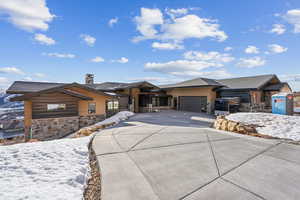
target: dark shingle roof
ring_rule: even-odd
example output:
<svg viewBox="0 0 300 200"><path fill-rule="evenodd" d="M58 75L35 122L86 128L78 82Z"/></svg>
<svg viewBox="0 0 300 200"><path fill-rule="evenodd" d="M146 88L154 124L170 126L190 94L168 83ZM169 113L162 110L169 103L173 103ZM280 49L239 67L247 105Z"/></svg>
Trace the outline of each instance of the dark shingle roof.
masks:
<svg viewBox="0 0 300 200"><path fill-rule="evenodd" d="M198 78L190 80L189 80L174 84L164 85L158 86L163 89L174 88L180 88L193 87L197 87L214 86L223 86L223 85L215 80L206 78Z"/></svg>
<svg viewBox="0 0 300 200"><path fill-rule="evenodd" d="M147 85L154 87L158 87L148 82L144 81L141 82L128 83L112 82L96 83L97 84L88 85L86 86L93 87L93 88L98 90L109 91L114 91L119 89L123 89L135 87L138 87L144 84L149 84Z"/></svg>
<svg viewBox="0 0 300 200"><path fill-rule="evenodd" d="M216 80L227 87L227 89L258 89L265 85L267 83L274 78L275 78L279 81L276 75L270 74L272 75L263 75L257 76L243 77L227 79ZM224 89L226 89L225 87Z"/></svg>
<svg viewBox="0 0 300 200"><path fill-rule="evenodd" d="M265 91L279 91L280 90L286 85L289 87L288 83L284 82L281 83L270 85L264 88Z"/></svg>
<svg viewBox="0 0 300 200"><path fill-rule="evenodd" d="M33 92L37 92L43 90L48 89L59 86L65 85L67 83L59 83L41 82L37 82L19 81L15 81L7 90L6 92L9 93L20 93L18 94Z"/></svg>

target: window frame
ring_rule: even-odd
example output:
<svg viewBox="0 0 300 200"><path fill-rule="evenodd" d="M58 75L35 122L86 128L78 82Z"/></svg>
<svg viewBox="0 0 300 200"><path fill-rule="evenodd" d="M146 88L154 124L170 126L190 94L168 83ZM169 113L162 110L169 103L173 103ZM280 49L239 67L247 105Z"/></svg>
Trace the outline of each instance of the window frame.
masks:
<svg viewBox="0 0 300 200"><path fill-rule="evenodd" d="M62 111L67 109L67 104L63 103L47 103L46 108L47 106L46 110L47 108L47 112L49 112ZM56 108L48 108L51 106L56 106Z"/></svg>
<svg viewBox="0 0 300 200"><path fill-rule="evenodd" d="M96 114L96 106L97 108L96 102L89 102L88 105L88 111L87 109L88 114L92 114L90 115L95 114ZM93 113L91 110L92 110L90 106L93 105L94 105Z"/></svg>

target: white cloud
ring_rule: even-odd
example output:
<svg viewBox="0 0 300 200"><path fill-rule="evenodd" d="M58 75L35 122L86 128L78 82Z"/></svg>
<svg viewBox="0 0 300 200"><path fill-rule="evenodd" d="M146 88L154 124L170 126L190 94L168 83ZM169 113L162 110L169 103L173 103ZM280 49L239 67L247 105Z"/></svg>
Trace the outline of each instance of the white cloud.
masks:
<svg viewBox="0 0 300 200"><path fill-rule="evenodd" d="M273 44L269 45L270 52L276 54L282 53L287 51L289 49L287 48L286 48L277 44Z"/></svg>
<svg viewBox="0 0 300 200"><path fill-rule="evenodd" d="M185 39L192 38L202 39L205 38L209 37L217 39L218 41L222 41L226 40L228 36L223 31L219 30L219 24L217 24L215 20L213 20L205 18L201 18L196 15L187 15L182 17L174 19L172 23L166 23L162 25L162 33L160 37L162 39L168 39L181 41Z"/></svg>
<svg viewBox="0 0 300 200"><path fill-rule="evenodd" d="M139 37L137 37L133 40L136 41L136 42L142 39L151 39L156 37L156 34L159 32L155 29L155 25L159 25L163 24L163 16L162 12L158 9L155 9L141 8L141 16L137 16L135 17L135 21L137 25L137 30L143 35Z"/></svg>
<svg viewBox="0 0 300 200"><path fill-rule="evenodd" d="M166 14L168 14L171 18L175 19L173 18L177 17L187 14L189 9L185 8L172 9L166 8L165 10Z"/></svg>
<svg viewBox="0 0 300 200"><path fill-rule="evenodd" d="M21 29L29 31L40 30L46 31L49 27L48 23L52 21L55 16L56 15L51 14L48 7L47 8L46 1L44 0L1 0L0 3L0 13L2 13L8 16L8 19L10 23Z"/></svg>
<svg viewBox="0 0 300 200"><path fill-rule="evenodd" d="M284 25L280 24L273 24L273 26L271 30L270 31L271 33L275 33L279 35L283 34L283 32L284 34L286 30Z"/></svg>
<svg viewBox="0 0 300 200"><path fill-rule="evenodd" d="M46 75L42 73L34 73L34 76L38 78L44 78Z"/></svg>
<svg viewBox="0 0 300 200"><path fill-rule="evenodd" d="M156 62L149 62L145 64L145 68L146 70L158 72L165 73L173 75L177 75L184 72L198 72L204 69L206 69L212 67L222 67L222 64L213 63L204 61L186 60L174 60L176 61L171 61L162 63Z"/></svg>
<svg viewBox="0 0 300 200"><path fill-rule="evenodd" d="M43 34L35 34L34 39L41 44L48 45L53 45L57 42L55 40Z"/></svg>
<svg viewBox="0 0 300 200"><path fill-rule="evenodd" d="M172 73L173 75L180 76L198 77L202 77L216 79L228 78L232 76L230 73L225 70L215 70L213 71L192 71L178 72Z"/></svg>
<svg viewBox="0 0 300 200"><path fill-rule="evenodd" d="M224 41L228 37L224 31L219 30L220 25L214 20L206 18L201 18L196 15L187 15L180 17L168 19L164 20L162 12L158 9L141 8L141 16L135 17L137 28L141 35L134 38L133 41L137 42L139 41L148 39L169 40L180 42L186 39L193 38L201 39L206 38L213 38L219 41ZM159 29L155 28L159 25Z"/></svg>
<svg viewBox="0 0 300 200"><path fill-rule="evenodd" d="M114 18L113 18L108 21L108 25L111 27L115 26L113 25L117 23L118 23L118 18L116 17Z"/></svg>
<svg viewBox="0 0 300 200"><path fill-rule="evenodd" d="M250 58L241 58L238 64L236 65L240 67L251 68L257 67L265 65L266 62L267 61L260 57L254 57Z"/></svg>
<svg viewBox="0 0 300 200"><path fill-rule="evenodd" d="M93 47L96 41L96 38L86 34L81 34L80 36L87 45L92 47L92 45Z"/></svg>
<svg viewBox="0 0 300 200"><path fill-rule="evenodd" d="M12 74L25 75L25 71L24 73L22 70L15 67L2 67L4 68L0 68L0 73Z"/></svg>
<svg viewBox="0 0 300 200"><path fill-rule="evenodd" d="M191 51L187 51L189 52L185 52L184 55L185 58L190 60L194 60L207 61L215 63L227 63L232 61L236 58L233 57L229 54L225 53L223 54L215 51L207 52Z"/></svg>
<svg viewBox="0 0 300 200"><path fill-rule="evenodd" d="M179 78L174 76L168 76L166 77L147 77L131 78L126 80L129 81L146 81L158 84L168 84L177 83L185 80L183 78Z"/></svg>
<svg viewBox="0 0 300 200"><path fill-rule="evenodd" d="M100 62L104 62L105 61L104 58L103 58L99 56L96 57L92 59L91 58L91 62L100 63Z"/></svg>
<svg viewBox="0 0 300 200"><path fill-rule="evenodd" d="M152 44L152 48L158 49L161 50L170 50L183 49L184 47L183 45L176 43L168 43L170 42L163 43L157 42L153 42Z"/></svg>
<svg viewBox="0 0 300 200"><path fill-rule="evenodd" d="M283 81L288 82L290 86L291 86L293 90L300 92L300 74L287 74L283 75L279 75L280 80Z"/></svg>
<svg viewBox="0 0 300 200"><path fill-rule="evenodd" d="M258 54L259 53L259 49L257 47L250 45L245 49L245 53L250 54Z"/></svg>
<svg viewBox="0 0 300 200"><path fill-rule="evenodd" d="M21 80L26 81L32 81L33 80L32 77L26 76L28 77L25 77Z"/></svg>
<svg viewBox="0 0 300 200"><path fill-rule="evenodd" d="M5 88L7 88L11 82L12 81L10 81L5 77L0 77L0 87Z"/></svg>
<svg viewBox="0 0 300 200"><path fill-rule="evenodd" d="M294 9L287 11L287 12L285 16L282 17L287 21L287 22L294 26L294 33L300 33L300 9Z"/></svg>
<svg viewBox="0 0 300 200"><path fill-rule="evenodd" d="M129 59L125 57L121 57L121 58L116 60L112 60L112 62L116 62L121 63L123 64L128 62L129 60Z"/></svg>
<svg viewBox="0 0 300 200"><path fill-rule="evenodd" d="M226 47L225 46L224 51L228 51L226 52L233 50L233 48L231 47Z"/></svg>
<svg viewBox="0 0 300 200"><path fill-rule="evenodd" d="M42 53L42 55L51 57L64 58L70 58L71 59L77 57L73 54L65 53Z"/></svg>

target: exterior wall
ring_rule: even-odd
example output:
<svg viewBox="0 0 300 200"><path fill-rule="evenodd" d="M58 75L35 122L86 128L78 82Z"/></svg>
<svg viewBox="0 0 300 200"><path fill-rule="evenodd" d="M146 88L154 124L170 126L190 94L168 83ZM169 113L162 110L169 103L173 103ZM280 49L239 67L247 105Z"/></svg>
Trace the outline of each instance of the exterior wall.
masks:
<svg viewBox="0 0 300 200"><path fill-rule="evenodd" d="M83 127L92 125L105 119L105 115L90 115L86 116L79 116L79 128L82 128Z"/></svg>
<svg viewBox="0 0 300 200"><path fill-rule="evenodd" d="M47 118L67 117L74 116L78 116L78 98L65 94L57 92L53 92L55 93L44 94L34 97L31 98L32 106L32 118L34 119ZM65 104L67 109L55 111L48 111L47 106L49 104Z"/></svg>
<svg viewBox="0 0 300 200"><path fill-rule="evenodd" d="M72 117L54 118L32 119L31 133L31 137L34 139L43 140L48 140L57 139L67 135L76 131L79 129L79 118L77 115L76 117Z"/></svg>
<svg viewBox="0 0 300 200"><path fill-rule="evenodd" d="M25 139L28 138L29 138L31 129L32 121L32 102L30 101L24 101L24 133Z"/></svg>
<svg viewBox="0 0 300 200"><path fill-rule="evenodd" d="M138 88L132 88L131 91L131 95L134 100L134 112L139 112L139 97L140 89Z"/></svg>
<svg viewBox="0 0 300 200"><path fill-rule="evenodd" d="M250 91L251 100L251 104L260 104L262 103L261 99L262 101L262 91Z"/></svg>
<svg viewBox="0 0 300 200"><path fill-rule="evenodd" d="M80 100L79 99L78 106L78 111L80 116L99 115L105 115L106 113L106 101L112 98L105 96L79 88L74 88L76 87L70 89L76 92L77 92L90 97L94 99L92 101ZM88 111L88 104L91 103L96 103L96 113L94 114L89 114Z"/></svg>
<svg viewBox="0 0 300 200"><path fill-rule="evenodd" d="M216 93L217 92L213 91L213 87L208 87L204 88L177 88L169 90L167 92L168 95L172 95L174 97L172 98L177 98L179 96L206 96L209 105L208 106L208 113L212 113L214 109L214 104L216 97ZM177 104L178 106L178 101Z"/></svg>
<svg viewBox="0 0 300 200"><path fill-rule="evenodd" d="M286 84L281 88L280 92L288 93L292 93L292 91Z"/></svg>

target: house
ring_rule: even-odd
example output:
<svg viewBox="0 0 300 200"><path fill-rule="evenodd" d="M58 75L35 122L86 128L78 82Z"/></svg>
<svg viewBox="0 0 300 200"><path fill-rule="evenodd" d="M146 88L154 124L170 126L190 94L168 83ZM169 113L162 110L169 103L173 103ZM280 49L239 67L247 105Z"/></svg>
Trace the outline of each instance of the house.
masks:
<svg viewBox="0 0 300 200"><path fill-rule="evenodd" d="M145 81L130 83L109 82L99 83L94 83L94 75L88 73L85 78L85 84L71 83L72 84L62 83L28 82L20 81L16 81L8 88L7 93L21 95L11 99L11 101L24 101L25 132L27 136L46 139L61 137L80 128L94 123L101 120L117 111L124 110L129 110L135 112L150 112L154 110L171 109L186 111L212 113L214 110L214 103L216 98L231 97L241 97L242 107L245 111L252 109L255 106L271 106L271 98L272 94L280 92L292 92L288 84L280 81L276 75L267 75L237 78L217 80L205 78L198 78L174 84L157 86Z"/></svg>
<svg viewBox="0 0 300 200"><path fill-rule="evenodd" d="M281 82L277 76L272 74L270 75L265 75L255 76L223 79L217 81L225 86L216 90L217 96L218 98L229 97L240 97L241 101L241 105L240 110L243 111L248 111L254 108L260 107L260 108L271 108L271 99L272 95L278 93L283 92L288 93L292 93L292 90L288 84L289 83Z"/></svg>
<svg viewBox="0 0 300 200"><path fill-rule="evenodd" d="M166 91L167 95L172 96L172 106L174 109L186 111L197 112L203 112L212 113L214 109L214 103L216 98L216 94L215 90L219 88L223 87L223 85L215 80L211 79L203 78L198 78L186 81L175 84L165 85L159 86L162 90Z"/></svg>
<svg viewBox="0 0 300 200"><path fill-rule="evenodd" d="M107 110L106 106L108 103L116 101L118 95L109 93L102 92L86 86L82 84L74 83L69 84L59 83L29 82L16 81L8 88L7 93L14 94L21 94L9 100L14 101L24 101L24 124L25 136L38 139L45 140L63 137L64 136L75 131L84 126L86 126L105 119Z"/></svg>

